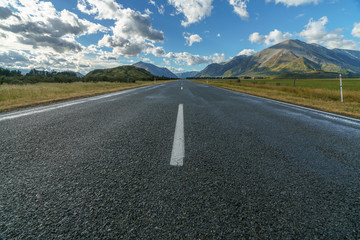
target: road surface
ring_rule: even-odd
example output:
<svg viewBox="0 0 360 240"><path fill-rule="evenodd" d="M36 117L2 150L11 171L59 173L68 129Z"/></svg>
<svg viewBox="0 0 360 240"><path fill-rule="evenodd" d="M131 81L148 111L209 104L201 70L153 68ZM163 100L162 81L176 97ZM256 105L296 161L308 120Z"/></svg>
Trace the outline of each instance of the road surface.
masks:
<svg viewBox="0 0 360 240"><path fill-rule="evenodd" d="M15 112L0 115L0 239L226 239L360 239L360 121L337 116L187 81L182 80L112 94Z"/></svg>

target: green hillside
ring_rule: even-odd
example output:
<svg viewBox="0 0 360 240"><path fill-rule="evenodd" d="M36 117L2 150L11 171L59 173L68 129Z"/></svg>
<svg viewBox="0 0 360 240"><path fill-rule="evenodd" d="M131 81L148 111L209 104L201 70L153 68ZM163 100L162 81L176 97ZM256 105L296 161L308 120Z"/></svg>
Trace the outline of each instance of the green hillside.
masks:
<svg viewBox="0 0 360 240"><path fill-rule="evenodd" d="M144 69L129 65L127 66L122 66L113 68L105 69L97 69L90 72L84 77L86 81L101 81L122 82L128 82L126 81L133 82L139 80L145 81L149 81L154 79L154 76Z"/></svg>

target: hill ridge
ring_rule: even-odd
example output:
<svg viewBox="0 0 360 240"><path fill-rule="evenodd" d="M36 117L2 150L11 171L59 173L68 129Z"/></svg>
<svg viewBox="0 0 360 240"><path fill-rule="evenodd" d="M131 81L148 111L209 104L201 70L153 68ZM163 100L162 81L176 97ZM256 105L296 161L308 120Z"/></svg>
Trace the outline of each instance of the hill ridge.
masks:
<svg viewBox="0 0 360 240"><path fill-rule="evenodd" d="M132 65L133 66L141 68L146 70L152 74L152 75L160 77L174 78L178 78L178 76L176 75L168 69L164 67L159 67L155 65L150 63L147 63L140 61Z"/></svg>

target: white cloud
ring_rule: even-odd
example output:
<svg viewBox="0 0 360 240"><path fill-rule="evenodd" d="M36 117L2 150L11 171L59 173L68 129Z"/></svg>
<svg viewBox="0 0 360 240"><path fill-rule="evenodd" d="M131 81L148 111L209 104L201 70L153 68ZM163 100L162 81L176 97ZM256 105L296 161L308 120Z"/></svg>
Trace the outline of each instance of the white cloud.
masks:
<svg viewBox="0 0 360 240"><path fill-rule="evenodd" d="M319 3L323 0L266 0L266 2L270 2L274 1L276 4L281 3L288 7L293 6L297 6L307 4L312 4L310 3L317 4Z"/></svg>
<svg viewBox="0 0 360 240"><path fill-rule="evenodd" d="M222 62L226 60L225 54L220 54L216 53L210 56L206 56L194 55L188 52L174 53L171 52L166 55L166 57L175 59L175 62L180 65L185 63L186 64L190 66L195 65L205 64L214 63L218 63Z"/></svg>
<svg viewBox="0 0 360 240"><path fill-rule="evenodd" d="M336 48L349 49L358 50L360 49L359 44L352 40L346 40L342 33L342 29L337 29L331 32L327 31L325 26L328 22L328 18L325 16L316 21L311 18L303 31L299 33L299 36L305 39L309 43L314 43L322 45L327 47L331 49ZM352 34L356 33L356 24L352 33Z"/></svg>
<svg viewBox="0 0 360 240"><path fill-rule="evenodd" d="M158 8L158 10L159 14L163 15L165 13L165 9L164 5L160 5Z"/></svg>
<svg viewBox="0 0 360 240"><path fill-rule="evenodd" d="M207 16L211 16L211 11L213 7L212 4L213 0L168 0L168 3L172 5L176 8L178 14L183 13L186 19L181 21L181 25L185 27L189 26L191 24L196 23L202 20Z"/></svg>
<svg viewBox="0 0 360 240"><path fill-rule="evenodd" d="M146 15L151 15L152 13L148 8L146 9L145 10Z"/></svg>
<svg viewBox="0 0 360 240"><path fill-rule="evenodd" d="M266 45L273 45L279 43L292 37L292 34L288 33L289 32L283 33L276 29L272 31L267 35L261 35L257 32L251 34L249 37L250 42L255 43L263 43Z"/></svg>
<svg viewBox="0 0 360 240"><path fill-rule="evenodd" d="M6 64L7 66L11 65L15 65L15 66L19 64L28 63L30 62L28 55L24 52L20 51L16 51L10 50L8 51L0 52L0 63Z"/></svg>
<svg viewBox="0 0 360 240"><path fill-rule="evenodd" d="M273 45L281 42L291 38L292 36L292 34L288 33L289 32L283 33L276 29L269 33L269 35L265 36L265 44L268 45Z"/></svg>
<svg viewBox="0 0 360 240"><path fill-rule="evenodd" d="M151 54L157 57L161 57L165 55L166 55L166 54L165 50L161 47L156 47L153 45L149 43L148 44L147 48L145 52L149 54Z"/></svg>
<svg viewBox="0 0 360 240"><path fill-rule="evenodd" d="M252 43L261 43L265 40L265 36L261 35L257 32L252 33L249 37L249 41Z"/></svg>
<svg viewBox="0 0 360 240"><path fill-rule="evenodd" d="M59 53L70 51L81 51L84 47L75 39L79 36L96 33L100 31L105 31L108 29L99 24L96 24L84 19L80 19L77 15L67 10L57 11L51 2L45 2L37 0L14 0L9 2L6 7L1 7L0 11L3 12L0 23L0 36L5 37L0 44L1 48L3 45L5 49L26 49L38 52L49 51L55 51Z"/></svg>
<svg viewBox="0 0 360 240"><path fill-rule="evenodd" d="M160 6L156 6L158 5L154 2L156 1L150 0L149 3L150 4L156 7L159 13L159 14L163 15L165 12L165 7L162 3Z"/></svg>
<svg viewBox="0 0 360 240"><path fill-rule="evenodd" d="M326 32L325 25L327 24L328 20L329 19L325 16L316 21L315 21L311 18L305 28L299 35L311 43L317 43L327 35L327 30Z"/></svg>
<svg viewBox="0 0 360 240"><path fill-rule="evenodd" d="M250 1L248 0L229 0L230 6L231 4L234 8L234 12L240 16L242 20L248 20L249 16L249 14L247 10L247 6L246 3Z"/></svg>
<svg viewBox="0 0 360 240"><path fill-rule="evenodd" d="M164 63L169 66L171 65L171 63L168 59L164 58L163 59Z"/></svg>
<svg viewBox="0 0 360 240"><path fill-rule="evenodd" d="M140 59L144 62L153 63L151 64L155 63L150 59L145 57L143 57Z"/></svg>
<svg viewBox="0 0 360 240"><path fill-rule="evenodd" d="M256 53L257 52L253 49L244 49L238 53L237 56L243 55L250 56Z"/></svg>
<svg viewBox="0 0 360 240"><path fill-rule="evenodd" d="M137 56L142 52L153 52L158 54L158 51L154 50L155 46L151 43L164 41L164 33L161 31L153 29L149 16L149 11L144 14L129 8L124 8L113 0L78 0L78 6L79 10L85 13L95 15L96 18L101 19L110 19L115 21L115 25L111 28L113 35L106 34L98 43L99 47L106 47L113 48L113 53L125 57L132 57ZM157 4L153 1L150 1L149 4Z"/></svg>
<svg viewBox="0 0 360 240"><path fill-rule="evenodd" d="M176 74L176 73L180 73L185 72L185 69L181 68L176 68L169 66L164 66L172 72Z"/></svg>
<svg viewBox="0 0 360 240"><path fill-rule="evenodd" d="M119 4L113 0L78 0L77 8L82 12L91 15L96 15L95 18L100 19L117 19L119 15L119 11L122 9L122 5Z"/></svg>
<svg viewBox="0 0 360 240"><path fill-rule="evenodd" d="M164 36L163 32L153 29L148 15L135 11L131 9L127 8L128 9L122 9L118 17L116 22L115 27L112 28L115 36L118 37L122 37L127 39L136 38L141 38L145 40L148 40L156 42L162 41L164 40Z"/></svg>
<svg viewBox="0 0 360 240"><path fill-rule="evenodd" d="M202 40L202 38L197 34L190 35L189 33L184 33L184 37L186 40L186 44L187 42L188 46L192 46L194 42L195 43L198 42L199 44Z"/></svg>
<svg viewBox="0 0 360 240"><path fill-rule="evenodd" d="M360 23L354 23L354 28L352 30L351 34L355 37L356 37L360 38Z"/></svg>

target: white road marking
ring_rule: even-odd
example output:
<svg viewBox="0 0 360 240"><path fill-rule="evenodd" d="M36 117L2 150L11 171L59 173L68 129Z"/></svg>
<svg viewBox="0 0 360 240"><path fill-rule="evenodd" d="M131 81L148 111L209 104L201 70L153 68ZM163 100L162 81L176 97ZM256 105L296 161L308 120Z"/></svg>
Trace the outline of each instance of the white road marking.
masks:
<svg viewBox="0 0 360 240"><path fill-rule="evenodd" d="M75 102L66 104L63 104L56 106L44 108L40 108L28 111L26 111L19 113L5 116L0 118L0 121L13 119L17 118L34 114L40 113L57 109L74 105L79 104L84 102L86 101L79 101Z"/></svg>
<svg viewBox="0 0 360 240"><path fill-rule="evenodd" d="M181 90L183 90L183 87L181 87Z"/></svg>
<svg viewBox="0 0 360 240"><path fill-rule="evenodd" d="M172 151L170 163L171 166L183 166L183 160L185 156L184 133L184 123L183 108L183 104L179 104L177 118L175 131Z"/></svg>

